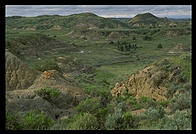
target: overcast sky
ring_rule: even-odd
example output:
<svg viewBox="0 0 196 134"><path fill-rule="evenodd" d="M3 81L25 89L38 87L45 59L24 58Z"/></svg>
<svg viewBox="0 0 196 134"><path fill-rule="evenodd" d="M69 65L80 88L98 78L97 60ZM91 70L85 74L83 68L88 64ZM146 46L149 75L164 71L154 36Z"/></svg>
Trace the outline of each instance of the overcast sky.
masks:
<svg viewBox="0 0 196 134"><path fill-rule="evenodd" d="M133 17L138 14L149 12L159 17L178 18L192 18L192 6L190 5L6 5L6 16L24 16L31 17L29 16L48 15L61 15L65 16L67 15L85 12L91 12L99 16L106 17L124 17L129 18Z"/></svg>

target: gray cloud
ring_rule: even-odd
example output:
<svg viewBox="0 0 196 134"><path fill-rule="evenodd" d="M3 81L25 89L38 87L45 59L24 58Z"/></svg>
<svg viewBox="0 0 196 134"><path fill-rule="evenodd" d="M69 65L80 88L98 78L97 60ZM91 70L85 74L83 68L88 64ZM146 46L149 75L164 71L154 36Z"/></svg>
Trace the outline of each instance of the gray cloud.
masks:
<svg viewBox="0 0 196 134"><path fill-rule="evenodd" d="M48 15L52 15L56 14L63 15L67 15L84 12L91 12L103 17L134 17L135 15L147 12L153 13L159 17L171 17L175 18L178 17L184 18L182 17L191 18L192 16L192 9L191 11L192 6L190 5L6 5L6 16L29 16Z"/></svg>

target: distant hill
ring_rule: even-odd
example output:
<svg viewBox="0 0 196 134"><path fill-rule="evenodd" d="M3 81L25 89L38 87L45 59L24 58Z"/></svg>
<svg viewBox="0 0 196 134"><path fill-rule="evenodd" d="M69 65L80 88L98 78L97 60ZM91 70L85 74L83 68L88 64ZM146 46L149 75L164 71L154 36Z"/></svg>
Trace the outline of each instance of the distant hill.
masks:
<svg viewBox="0 0 196 134"><path fill-rule="evenodd" d="M87 28L91 29L96 28L128 28L128 25L120 21L113 19L100 17L92 13L91 13L85 12L87 13L74 14L66 16L52 15L45 15L34 17L19 17L21 16L6 17L6 27L9 29L37 30L44 30L53 29L60 30L64 28L74 28L78 29Z"/></svg>
<svg viewBox="0 0 196 134"><path fill-rule="evenodd" d="M150 13L145 13L143 14L139 14L134 17L130 19L128 19L125 21L128 25L133 27L144 26L159 26L166 25L172 23L173 23L173 21L167 18L161 18L157 17L154 15Z"/></svg>
<svg viewBox="0 0 196 134"><path fill-rule="evenodd" d="M54 37L52 37L42 34L30 34L20 35L20 34L16 36L6 37L6 48L12 53L20 58L39 58L42 53L43 55L43 52L47 52L54 53L58 50L61 49L61 51L67 52L68 51L74 51L75 49L75 47L71 44L66 44L58 40Z"/></svg>

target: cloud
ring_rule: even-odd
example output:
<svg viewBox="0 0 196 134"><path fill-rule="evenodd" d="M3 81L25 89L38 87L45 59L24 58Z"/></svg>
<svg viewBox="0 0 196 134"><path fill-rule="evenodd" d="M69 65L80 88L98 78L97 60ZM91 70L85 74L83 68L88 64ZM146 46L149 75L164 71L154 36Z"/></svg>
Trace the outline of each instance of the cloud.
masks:
<svg viewBox="0 0 196 134"><path fill-rule="evenodd" d="M22 16L28 16L49 15L57 14L62 15L67 15L84 12L91 12L103 17L134 17L135 15L147 12L151 12L159 17L178 17L180 16L191 17L192 14L191 5L6 5L6 16L15 16L13 15Z"/></svg>

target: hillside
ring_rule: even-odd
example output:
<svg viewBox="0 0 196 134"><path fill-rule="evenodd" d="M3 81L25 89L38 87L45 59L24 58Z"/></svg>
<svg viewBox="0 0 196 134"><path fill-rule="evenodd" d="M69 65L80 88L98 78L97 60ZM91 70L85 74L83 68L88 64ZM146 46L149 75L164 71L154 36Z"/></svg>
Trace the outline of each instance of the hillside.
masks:
<svg viewBox="0 0 196 134"><path fill-rule="evenodd" d="M85 98L85 95L80 87L71 80L62 76L58 71L54 70L47 70L42 73L29 68L24 63L11 53L8 51L6 51L6 110L11 111L16 111L20 114L33 110L44 111L49 118L57 119L63 116L68 115L68 109L78 104L81 100Z"/></svg>
<svg viewBox="0 0 196 134"><path fill-rule="evenodd" d="M189 82L188 79L189 79L185 74L185 70L187 74L190 70L186 70L181 66L175 63L170 59L165 59L152 65L144 68L144 69L133 74L126 80L120 83L116 83L115 87L111 90L112 95L116 96L123 95L124 91L132 94L138 99L143 96L152 98L156 100L157 101L163 100L167 100L172 97L175 92L171 93L168 88L170 88L171 84L171 83L180 84L184 83ZM179 59L181 64L187 64L186 62L190 60L189 58L190 58L188 55L186 59L181 57L180 59L178 56L178 61Z"/></svg>
<svg viewBox="0 0 196 134"><path fill-rule="evenodd" d="M192 123L192 61L192 30L192 21L171 21L166 18L159 18L149 13L136 15L133 19L115 18L103 18L91 13L81 13L66 16L54 15L43 15L35 17L24 17L18 16L6 17L6 63L6 127L7 130L147 130L151 129L156 130L190 130Z"/></svg>
<svg viewBox="0 0 196 134"><path fill-rule="evenodd" d="M16 29L33 30L31 31L40 30L45 30L52 29L59 30L68 28L69 29L76 28L74 29L88 28L86 29L99 28L128 28L127 24L126 24L114 19L104 18L91 13L82 13L78 14L74 14L66 16L52 15L45 15L34 17L16 17L18 16L8 17L6 19L6 28L11 29Z"/></svg>
<svg viewBox="0 0 196 134"><path fill-rule="evenodd" d="M29 87L33 82L36 78L38 74L39 73L34 70L29 68L20 60L17 57L7 50L6 51L5 55L6 57L6 64L5 62L6 68L6 90L24 89Z"/></svg>
<svg viewBox="0 0 196 134"><path fill-rule="evenodd" d="M19 34L15 36L12 35L7 37L6 40L6 48L11 52L17 56L21 58L25 58L27 59L32 58L36 59L38 58L45 53L55 53L58 49L65 52L76 51L75 47L71 44L66 44L56 39L54 38L56 37L50 37L46 35L38 33L34 33L36 34Z"/></svg>
<svg viewBox="0 0 196 134"><path fill-rule="evenodd" d="M161 18L157 17L154 15L150 13L146 13L142 14L139 14L132 18L125 21L127 24L133 27L144 26L161 26L169 24L173 22L173 21L167 18Z"/></svg>

